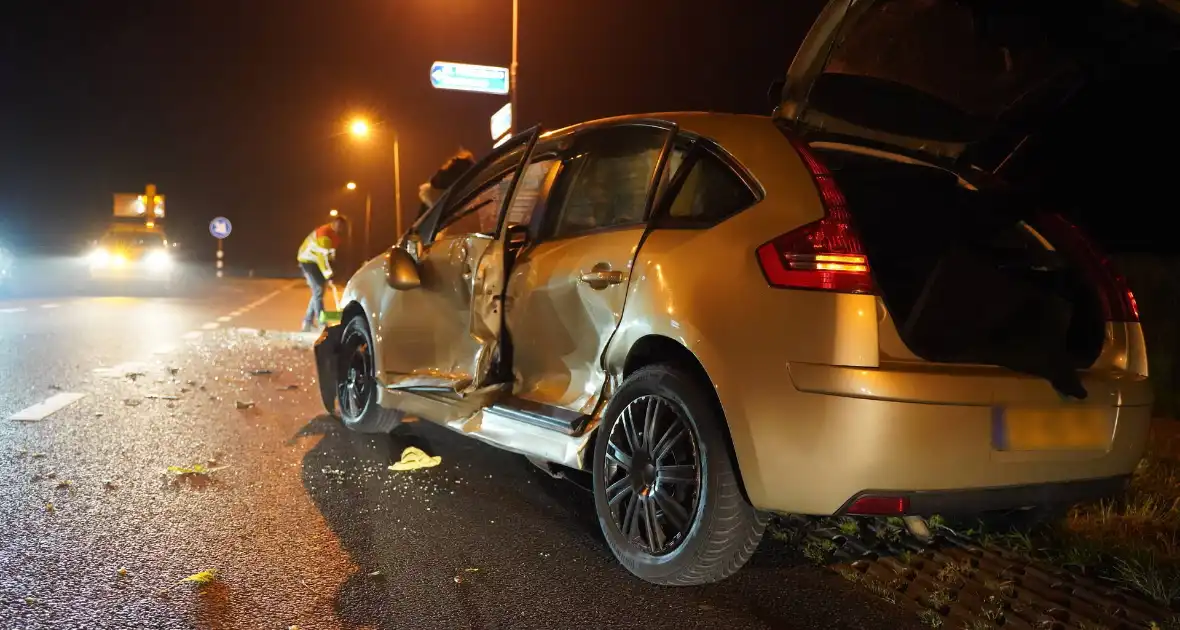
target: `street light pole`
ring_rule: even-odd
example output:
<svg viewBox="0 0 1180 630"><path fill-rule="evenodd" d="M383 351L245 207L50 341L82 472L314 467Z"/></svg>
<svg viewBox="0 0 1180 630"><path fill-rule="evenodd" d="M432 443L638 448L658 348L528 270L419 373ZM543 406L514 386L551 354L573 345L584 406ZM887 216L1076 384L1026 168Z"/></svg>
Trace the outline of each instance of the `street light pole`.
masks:
<svg viewBox="0 0 1180 630"><path fill-rule="evenodd" d="M365 219L364 238L363 245L364 249L362 257L362 260L368 260L371 251L370 246L370 235L371 213L371 193L366 193L365 210Z"/></svg>
<svg viewBox="0 0 1180 630"><path fill-rule="evenodd" d="M398 132L394 129L393 140L394 162L394 181L396 238L401 239L403 232L401 193L400 160L400 141Z"/></svg>
<svg viewBox="0 0 1180 630"><path fill-rule="evenodd" d="M517 120L519 113L517 102L518 88L518 34L519 0L513 0L512 11L512 55L511 59L509 84L510 96L510 111L511 113L509 134L515 135L517 128Z"/></svg>

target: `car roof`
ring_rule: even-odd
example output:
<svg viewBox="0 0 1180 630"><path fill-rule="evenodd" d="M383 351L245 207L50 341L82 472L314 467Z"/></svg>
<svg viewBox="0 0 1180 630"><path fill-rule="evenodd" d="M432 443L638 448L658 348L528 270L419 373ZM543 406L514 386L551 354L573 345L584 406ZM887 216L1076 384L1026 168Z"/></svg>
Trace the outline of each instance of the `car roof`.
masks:
<svg viewBox="0 0 1180 630"><path fill-rule="evenodd" d="M791 194L801 185L814 186L809 180L802 183L793 176L783 176L784 154L794 156L795 152L786 136L777 129L775 120L769 115L740 114L694 111L637 114L611 117L584 122L543 134L542 140L555 140L585 130L620 124L648 122L658 124L675 123L681 133L688 133L711 141L745 170L768 197Z"/></svg>
<svg viewBox="0 0 1180 630"><path fill-rule="evenodd" d="M741 127L756 121L763 125L770 120L769 116L698 111L681 111L632 114L608 117L583 122L546 132L541 138L546 139L556 138L588 129L628 123L653 122L674 123L684 131L709 136L704 130L714 131L730 126Z"/></svg>

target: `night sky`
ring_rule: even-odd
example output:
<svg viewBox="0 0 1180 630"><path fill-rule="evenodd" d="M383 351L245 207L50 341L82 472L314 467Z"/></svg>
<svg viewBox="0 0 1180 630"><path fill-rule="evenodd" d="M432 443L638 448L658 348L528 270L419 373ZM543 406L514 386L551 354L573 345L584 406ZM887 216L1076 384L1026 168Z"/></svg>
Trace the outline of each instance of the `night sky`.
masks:
<svg viewBox="0 0 1180 630"><path fill-rule="evenodd" d="M303 236L335 207L358 219L364 196L342 190L353 179L374 195L374 248L393 240L393 163L389 132L396 128L401 136L403 209L408 217L416 206L416 187L462 144L480 155L491 147L488 117L506 102L506 97L437 90L429 85L429 67L436 60L507 66L510 60L511 0L123 0L38 2L11 0L0 4L0 225L8 239L45 251L79 253L110 216L112 192L138 192L151 181L168 197L170 235L203 258L211 255L215 245L205 226L216 215L230 217L235 229L226 246L231 265L286 268ZM823 0L694 2L683 0L520 0L520 123L550 128L614 114L676 110L768 113L766 88L782 75ZM1139 109L1128 119L1117 103L1083 119L1078 148L1064 152L1081 166L1051 157L1060 167L1055 190L1072 191L1071 200L1110 199L1092 207L1084 223L1131 249L1158 246L1161 232L1126 223L1127 211L1154 203L1150 183L1172 179L1170 161L1148 157L1159 147L1129 150L1121 130L1138 137L1150 113ZM360 145L343 133L348 117L359 113L384 122L371 144ZM1147 97L1174 124L1174 104Z"/></svg>
<svg viewBox="0 0 1180 630"><path fill-rule="evenodd" d="M373 189L376 244L392 240L393 164L388 129L401 134L403 207L407 217L416 207L416 187L462 144L480 155L491 147L488 117L506 102L506 97L437 90L429 84L429 67L436 60L508 66L511 53L511 2L507 0L218 0L124 0L41 2L3 2L0 14L0 218L7 233L43 247L79 250L110 216L112 192L135 192L151 181L168 197L169 230L184 248L214 249L205 225L217 214L231 218L235 229L225 246L232 262L260 266L292 259L301 238L335 206L357 218L364 198L341 188L351 178ZM591 2L520 0L520 123L554 127L613 114L684 109L768 113L765 90L784 71L821 2L729 1L724 8L695 9L683 0L598 0ZM385 122L381 135L365 146L342 134L346 119L356 112Z"/></svg>

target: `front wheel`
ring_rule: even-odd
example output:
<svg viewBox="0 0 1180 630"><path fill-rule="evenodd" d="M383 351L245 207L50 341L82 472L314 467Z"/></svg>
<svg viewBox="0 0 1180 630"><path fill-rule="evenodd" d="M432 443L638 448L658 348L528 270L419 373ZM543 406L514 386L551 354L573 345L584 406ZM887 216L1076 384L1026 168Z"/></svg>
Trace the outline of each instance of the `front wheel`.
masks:
<svg viewBox="0 0 1180 630"><path fill-rule="evenodd" d="M401 411L381 408L377 402L377 391L380 385L376 377L374 356L375 350L367 322L363 315L357 315L348 321L342 333L337 360L337 397L340 407L340 418L348 428L361 433L388 434L400 424L404 415Z"/></svg>
<svg viewBox="0 0 1180 630"><path fill-rule="evenodd" d="M699 380L681 369L664 364L642 368L626 379L608 405L596 440L593 463L593 486L597 516L611 551L630 572L649 582L664 585L688 586L720 581L738 571L756 551L768 519L744 499L731 456L722 411Z"/></svg>

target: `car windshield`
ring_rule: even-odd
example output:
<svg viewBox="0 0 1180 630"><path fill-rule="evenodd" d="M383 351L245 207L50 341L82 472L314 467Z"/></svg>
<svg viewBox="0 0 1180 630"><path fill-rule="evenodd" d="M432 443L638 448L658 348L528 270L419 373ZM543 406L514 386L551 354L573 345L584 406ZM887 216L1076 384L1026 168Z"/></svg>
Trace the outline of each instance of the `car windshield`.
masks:
<svg viewBox="0 0 1180 630"><path fill-rule="evenodd" d="M937 0L893 0L877 2L846 29L811 91L811 106L851 122L885 131L942 140L960 141L977 139L999 119L1019 108L1023 99L1073 67L1069 57L1049 42L1052 38L1042 22L1034 17L1004 13L989 3L987 13L970 4Z"/></svg>

